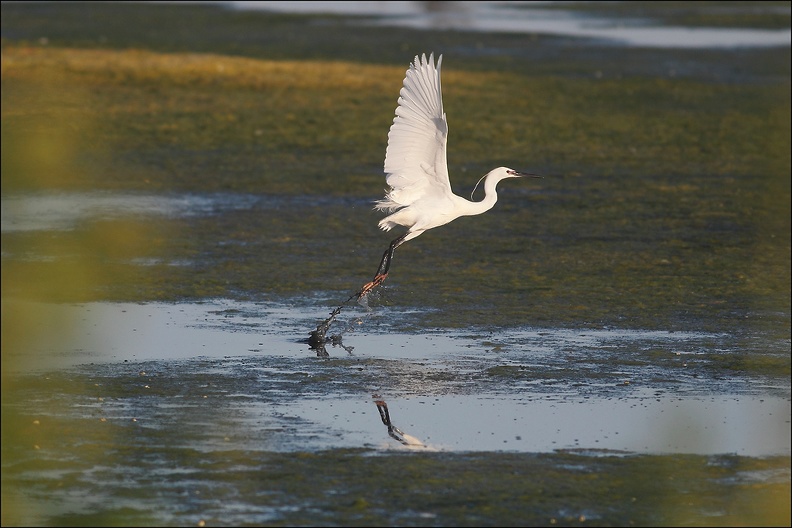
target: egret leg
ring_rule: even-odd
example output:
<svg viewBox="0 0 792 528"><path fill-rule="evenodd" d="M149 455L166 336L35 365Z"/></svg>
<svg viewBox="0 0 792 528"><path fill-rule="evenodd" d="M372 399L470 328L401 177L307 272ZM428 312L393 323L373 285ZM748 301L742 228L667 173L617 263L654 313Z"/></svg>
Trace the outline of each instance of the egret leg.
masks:
<svg viewBox="0 0 792 528"><path fill-rule="evenodd" d="M388 273L395 249L405 241L409 233L406 233L390 243L389 247L384 253L376 274L373 280L365 285L359 292L350 296L345 302L330 313L330 317L318 325L316 330L310 332L308 341L311 347L317 351L319 355L327 355L325 345L329 338L333 340L335 336L327 336L330 326L343 307L353 299L359 299L384 282ZM347 351L351 353L351 348L344 347ZM338 342L340 345L340 337Z"/></svg>
<svg viewBox="0 0 792 528"><path fill-rule="evenodd" d="M388 249L384 253L377 271L372 281L363 286L359 293L356 296L358 299L368 293L376 287L383 283L387 277L391 262L396 248L404 242L408 234L406 234L399 237L391 242Z"/></svg>

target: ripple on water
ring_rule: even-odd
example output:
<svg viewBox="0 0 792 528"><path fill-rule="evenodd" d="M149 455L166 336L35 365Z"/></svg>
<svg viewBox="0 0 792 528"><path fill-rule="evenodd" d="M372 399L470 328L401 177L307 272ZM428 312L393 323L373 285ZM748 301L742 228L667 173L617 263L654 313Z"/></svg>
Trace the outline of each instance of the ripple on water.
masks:
<svg viewBox="0 0 792 528"><path fill-rule="evenodd" d="M718 354L729 353L729 336L698 333L621 330L519 329L476 335L460 332L424 334L350 332L343 337L350 351L329 347L329 357L319 357L307 344L307 332L325 311L275 304L247 304L221 300L197 304L96 304L64 305L4 302L3 309L32 313L52 331L4 352L4 366L23 379L40 378L40 373L82 381L99 380L101 398L86 408L135 427L165 428L170 421L186 421L196 430L195 445L210 450L225 444L227 436L244 440L246 447L280 451L359 447L400 449L404 446L390 437L371 396L376 395L388 404L392 425L422 442L422 449L449 451L498 451L547 452L567 449L616 451L626 453L740 454L748 456L789 455L789 379L762 379L720 371L704 351L713 346ZM56 330L58 320L70 326L69 340ZM224 423L226 433L216 433L218 420ZM70 390L62 397L84 399ZM29 401L42 402L39 394Z"/></svg>

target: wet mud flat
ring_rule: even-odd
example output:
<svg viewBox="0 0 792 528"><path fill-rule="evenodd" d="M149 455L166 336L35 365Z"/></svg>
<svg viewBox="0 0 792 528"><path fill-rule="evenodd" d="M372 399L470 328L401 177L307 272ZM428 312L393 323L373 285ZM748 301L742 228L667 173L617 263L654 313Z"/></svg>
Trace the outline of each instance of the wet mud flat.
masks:
<svg viewBox="0 0 792 528"><path fill-rule="evenodd" d="M729 373L713 362L709 353L728 354L741 345L733 336L649 331L518 329L500 333L449 332L414 334L353 330L344 333L345 348L331 346L323 356L296 335L323 312L286 305L217 301L198 304L91 304L4 306L3 310L33 310L49 321L72 321L58 345L44 340L6 360L18 366L3 397L3 484L15 499L3 514L9 524L99 525L164 524L174 525L293 524L509 525L520 524L740 524L751 518L782 525L789 486L790 404L788 379ZM392 437L378 412L376 401L386 402L392 422L409 442ZM359 314L376 329L376 317L361 309Z"/></svg>

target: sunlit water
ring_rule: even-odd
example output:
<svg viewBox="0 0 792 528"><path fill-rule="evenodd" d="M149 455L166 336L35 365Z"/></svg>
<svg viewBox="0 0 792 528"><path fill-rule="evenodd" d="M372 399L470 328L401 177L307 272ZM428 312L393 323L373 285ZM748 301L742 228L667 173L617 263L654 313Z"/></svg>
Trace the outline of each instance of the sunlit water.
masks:
<svg viewBox="0 0 792 528"><path fill-rule="evenodd" d="M169 218L189 216L209 215L228 210L249 208L253 203L262 200L250 195L224 194L205 195L184 193L171 195L138 193L97 192L25 193L4 196L1 201L2 207L0 217L3 232L62 230L70 230L87 220L129 217L162 217Z"/></svg>
<svg viewBox="0 0 792 528"><path fill-rule="evenodd" d="M694 363L697 352L716 343L730 353L722 336L651 331L526 329L497 334L497 346L486 336L473 337L454 332L419 335L354 331L344 334L346 349L328 346L329 357L321 358L306 344L306 331L323 313L294 307L218 301L199 304L105 304L61 305L4 303L3 310L21 309L38 315L41 321L72 321L68 334L49 334L5 359L21 373L92 372L121 381L138 378L139 371L155 372L176 364L185 377L209 370L232 379L241 367L255 378L237 383L233 391L244 396L244 405L229 405L252 423L256 416L279 416L287 433L270 439L266 449L277 451L364 447L401 449L402 445L387 436L371 397L376 394L387 401L394 426L421 440L425 449L452 451L494 451L549 452L560 449L609 450L631 453L739 454L749 456L790 455L789 399L784 386L765 385L750 378L716 379ZM92 405L112 419L136 419L140 426L164 426L137 398L152 399L144 394ZM634 366L607 358L615 351L637 359L646 349L672 358L668 367ZM285 425L291 420L301 421L298 438ZM567 371L571 363L587 374L580 376ZM166 396L154 406L178 404ZM139 414L129 416L130 408L139 408ZM156 389L156 377L146 386Z"/></svg>
<svg viewBox="0 0 792 528"><path fill-rule="evenodd" d="M542 9L544 2L317 2L252 1L248 2L227 2L236 9L263 9L275 11L299 13L328 13L374 17L374 24L431 31L454 30L489 32L534 33L597 39L611 42L616 45L668 48L701 48L789 46L792 41L792 32L788 29L775 30L744 28L680 27L666 26L645 18L611 18L607 16L563 10Z"/></svg>

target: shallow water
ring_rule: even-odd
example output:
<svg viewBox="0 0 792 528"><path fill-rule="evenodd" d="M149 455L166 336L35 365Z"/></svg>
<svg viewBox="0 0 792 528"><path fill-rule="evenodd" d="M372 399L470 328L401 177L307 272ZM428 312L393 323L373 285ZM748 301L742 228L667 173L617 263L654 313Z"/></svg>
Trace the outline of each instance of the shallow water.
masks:
<svg viewBox="0 0 792 528"><path fill-rule="evenodd" d="M788 489L790 445L789 379L730 373L713 364L707 353L736 354L740 345L732 336L681 332L527 328L484 334L456 331L417 334L393 333L355 323L377 320L360 306L331 331L343 332L343 347L328 345L326 356L307 346L307 330L325 315L321 310L288 305L220 300L201 303L111 303L49 304L5 300L2 307L4 324L25 326L25 313L50 330L4 352L3 437L3 487L23 491L16 506L3 513L9 524L290 524L391 522L399 511L404 524L523 522L537 524L585 519L619 525L630 521L678 522L679 509L665 509L662 501L680 491L651 492L651 478L626 476L644 465L647 475L665 471L689 456L688 485L721 479L721 484L694 492L687 515L699 516L714 496L726 497L752 482L764 502ZM440 503L398 493L387 484L396 474L444 481L470 507L453 513ZM577 499L537 504L541 492L520 489L536 481L558 490L586 473L601 474L602 482L582 484ZM489 491L474 492L484 504L512 501L523 492L534 497L506 511L476 510L470 491L458 486L477 463L485 463L476 476ZM627 477L633 499L652 503L647 513L616 505L621 491L604 500L597 495ZM510 472L528 471L532 477L501 491L505 468ZM738 506L721 504L717 519L740 519L749 514ZM375 402L384 401L396 434L390 435ZM345 476L368 482L365 492ZM370 494L375 490L384 493L382 505ZM400 453L422 454L420 458L400 459ZM780 502L769 518L784 514ZM371 464L394 470L380 474Z"/></svg>
<svg viewBox="0 0 792 528"><path fill-rule="evenodd" d="M557 449L600 449L635 453L736 454L748 456L789 456L789 386L784 380L725 375L696 357L717 346L721 354L734 353L729 336L651 331L523 329L483 337L453 331L422 335L352 331L343 335L345 348L328 345L327 358L306 344L305 328L322 314L297 308L226 301L196 304L107 304L61 305L4 303L3 310L37 314L41 321L72 321L70 339L52 335L5 358L23 376L71 373L122 383L138 371L156 395L159 372L180 370L179 379L211 373L213 390L236 379L233 387L223 387L217 396L233 394L245 404L229 406L247 417L277 415L285 424L297 419L310 434L297 441L289 435L272 439L267 448L274 451L400 446L385 434L372 397L376 394L388 403L395 426L420 439L427 449L447 451L488 451L551 452ZM138 397L129 395L116 404L98 403L96 410L124 420ZM140 425L162 426L158 419L134 415ZM169 404L166 396L157 406ZM662 359L650 364L649 356Z"/></svg>
<svg viewBox="0 0 792 528"><path fill-rule="evenodd" d="M789 29L723 28L705 27L674 27L655 20L645 12L631 16L618 16L562 9L553 9L552 2L362 2L297 2L256 1L252 2L228 2L234 9L256 9L300 13L331 13L343 15L375 17L375 24L431 31L451 30L527 34L545 34L606 40L615 45L666 48L716 48L778 46L789 46L792 41L792 34ZM784 6L766 6L767 13L784 12ZM722 7L712 6L713 12L723 11ZM702 5L699 9L707 11Z"/></svg>

